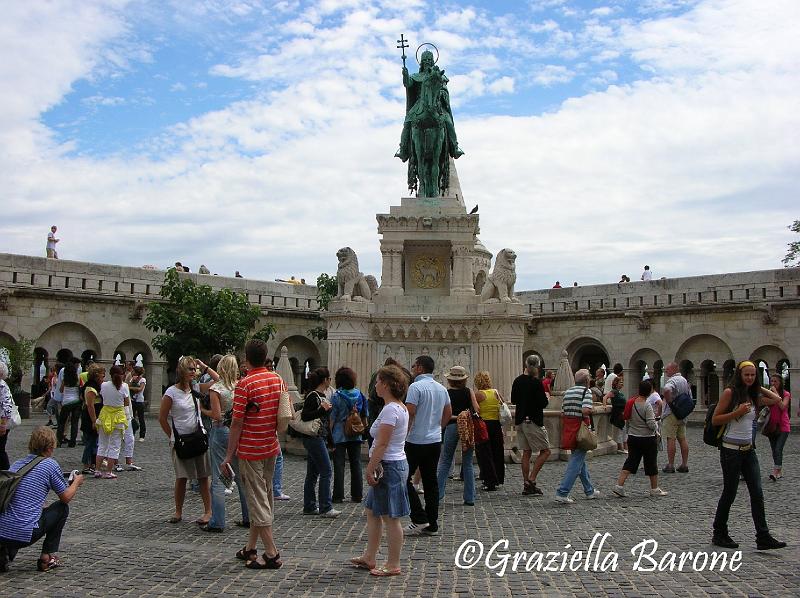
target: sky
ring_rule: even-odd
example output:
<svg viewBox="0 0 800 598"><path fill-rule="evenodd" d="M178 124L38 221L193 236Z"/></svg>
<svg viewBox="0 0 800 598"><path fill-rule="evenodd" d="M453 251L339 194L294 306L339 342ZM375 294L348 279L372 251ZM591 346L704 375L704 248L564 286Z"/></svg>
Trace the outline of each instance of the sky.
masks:
<svg viewBox="0 0 800 598"><path fill-rule="evenodd" d="M150 264L166 268L178 260L195 271L203 263L214 273L269 280L294 276L312 281L322 272L335 273L337 248L349 246L356 250L362 271L381 276L376 217L407 196L405 164L395 157L405 111L398 36L409 39L408 68L416 73L414 51L421 43L434 43L447 76L459 142L465 153L456 164L467 208L479 204L481 241L494 254L508 246L517 252L517 290L614 282L624 273L636 281L647 263L657 278L780 268L800 202L800 2L789 0L667 0L435 2L374 0L264 1L253 0L67 1L4 3L0 37L0 251L43 256L48 227L58 225L60 258L135 266Z"/></svg>

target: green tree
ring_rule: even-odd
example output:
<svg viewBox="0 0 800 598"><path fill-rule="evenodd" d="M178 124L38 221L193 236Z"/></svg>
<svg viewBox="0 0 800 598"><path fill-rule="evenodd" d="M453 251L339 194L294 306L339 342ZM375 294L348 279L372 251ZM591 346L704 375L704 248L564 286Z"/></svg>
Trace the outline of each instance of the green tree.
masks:
<svg viewBox="0 0 800 598"><path fill-rule="evenodd" d="M5 362L9 370L8 384L13 394L19 391L22 378L25 372L32 366L34 358L34 340L21 337L18 341L12 344L7 347L3 347L1 359Z"/></svg>
<svg viewBox="0 0 800 598"><path fill-rule="evenodd" d="M338 284L336 276L331 276L326 273L323 273L318 276L316 284L317 288L317 297L320 311L327 311L330 301L334 299L338 292ZM327 339L327 330L325 326L321 325L308 330L310 336L319 340L323 340Z"/></svg>
<svg viewBox="0 0 800 598"><path fill-rule="evenodd" d="M243 346L249 333L257 323L261 314L260 309L250 304L245 294L233 292L229 289L214 290L208 285L201 285L188 278L182 279L172 267L167 271L161 293L163 301L150 304L144 324L147 329L157 333L153 340L153 346L173 367L181 355L191 355L206 357L215 353L223 354L237 350ZM274 326L266 325L259 333L271 326L274 334Z"/></svg>
<svg viewBox="0 0 800 598"><path fill-rule="evenodd" d="M323 273L318 276L316 284L317 288L317 298L320 310L325 311L328 309L330 301L335 298L338 292L338 284L336 276L331 276L326 273Z"/></svg>
<svg viewBox="0 0 800 598"><path fill-rule="evenodd" d="M787 267L800 266L800 241L794 241L789 243L787 253L782 262ZM800 233L800 220L795 220L793 224L788 227L792 232Z"/></svg>

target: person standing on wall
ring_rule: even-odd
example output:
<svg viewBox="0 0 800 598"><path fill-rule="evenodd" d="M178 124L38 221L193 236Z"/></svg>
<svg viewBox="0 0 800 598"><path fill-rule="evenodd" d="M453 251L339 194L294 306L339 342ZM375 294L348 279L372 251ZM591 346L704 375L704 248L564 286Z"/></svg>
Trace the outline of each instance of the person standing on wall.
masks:
<svg viewBox="0 0 800 598"><path fill-rule="evenodd" d="M56 249L56 245L61 239L56 238L57 226L53 225L50 230L47 236L46 251L46 257L53 259L58 259L58 254Z"/></svg>

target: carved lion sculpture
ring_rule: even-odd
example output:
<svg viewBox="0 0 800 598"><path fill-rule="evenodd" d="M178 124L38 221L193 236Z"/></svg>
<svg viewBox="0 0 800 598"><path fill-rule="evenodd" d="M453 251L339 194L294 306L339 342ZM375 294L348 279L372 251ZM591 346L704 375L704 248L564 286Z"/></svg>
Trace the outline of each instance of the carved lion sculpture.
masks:
<svg viewBox="0 0 800 598"><path fill-rule="evenodd" d="M488 278L481 293L481 302L488 303L520 303L519 299L514 295L514 287L516 280L515 262L517 255L512 249L504 248L496 255L494 270Z"/></svg>
<svg viewBox="0 0 800 598"><path fill-rule="evenodd" d="M370 275L366 276L359 271L358 260L355 252L350 247L344 247L337 251L337 257L339 262L337 272L338 292L337 299L345 301L370 301L378 287L375 277Z"/></svg>

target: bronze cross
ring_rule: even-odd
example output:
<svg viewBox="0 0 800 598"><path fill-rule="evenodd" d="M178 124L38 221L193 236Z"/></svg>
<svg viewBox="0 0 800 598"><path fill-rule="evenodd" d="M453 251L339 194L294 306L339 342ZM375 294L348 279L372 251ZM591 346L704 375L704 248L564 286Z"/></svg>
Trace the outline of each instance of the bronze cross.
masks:
<svg viewBox="0 0 800 598"><path fill-rule="evenodd" d="M404 39L404 34L401 33L400 39L396 41L398 42L397 48L402 50L402 54L403 66L406 67L406 61L405 48L409 48L408 40Z"/></svg>

